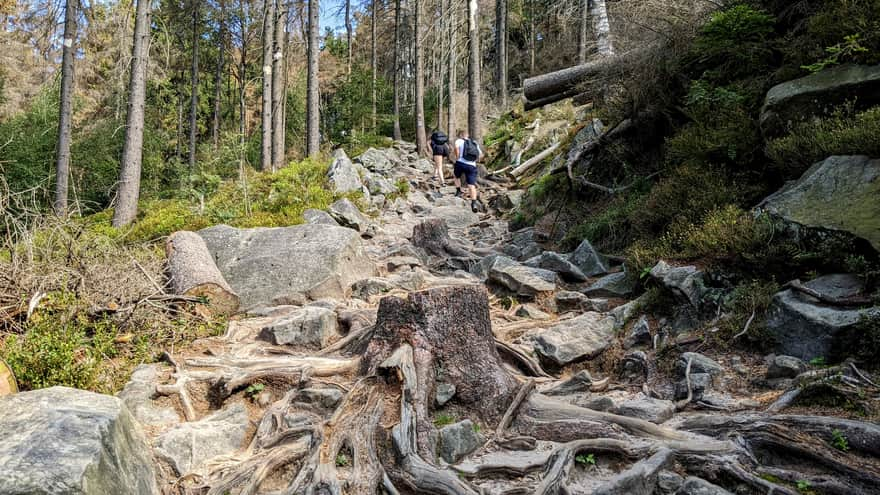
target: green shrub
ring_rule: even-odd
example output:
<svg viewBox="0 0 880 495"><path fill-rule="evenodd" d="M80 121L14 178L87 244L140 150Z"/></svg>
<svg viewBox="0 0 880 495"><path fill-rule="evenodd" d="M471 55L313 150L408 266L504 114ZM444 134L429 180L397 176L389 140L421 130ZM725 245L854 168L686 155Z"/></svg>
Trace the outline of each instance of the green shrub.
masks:
<svg viewBox="0 0 880 495"><path fill-rule="evenodd" d="M766 316L774 296L779 290L779 286L774 280L754 279L739 284L731 293L724 303L725 309L730 316L720 323L721 332L716 336L720 342L730 342L731 338L744 330L746 323L750 323L748 330L741 338L745 342L766 348L770 344L766 329Z"/></svg>
<svg viewBox="0 0 880 495"><path fill-rule="evenodd" d="M859 113L854 112L851 104L837 109L829 116L815 119L797 124L788 135L771 141L767 145L767 154L779 167L790 175L800 174L809 165L833 155L862 154L873 156L880 156L880 105Z"/></svg>
<svg viewBox="0 0 880 495"><path fill-rule="evenodd" d="M563 243L565 247L572 249L586 238L598 249L604 252L619 252L633 241L633 231L631 225L631 218L640 214L643 204L644 194L638 190L629 194L615 197L606 205L597 211L584 216L585 220L572 228L567 232Z"/></svg>
<svg viewBox="0 0 880 495"><path fill-rule="evenodd" d="M715 65L715 69L705 75L717 80L730 80L760 72L772 62L772 49L768 42L774 31L775 17L741 2L713 14L710 20L703 28L700 35L694 42L693 50L702 59Z"/></svg>

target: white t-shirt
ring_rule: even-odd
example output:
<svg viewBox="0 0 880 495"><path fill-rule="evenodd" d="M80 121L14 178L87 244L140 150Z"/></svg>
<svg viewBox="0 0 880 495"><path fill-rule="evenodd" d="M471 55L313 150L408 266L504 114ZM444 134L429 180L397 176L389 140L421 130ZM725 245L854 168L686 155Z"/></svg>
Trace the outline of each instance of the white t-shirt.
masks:
<svg viewBox="0 0 880 495"><path fill-rule="evenodd" d="M465 141L464 139L456 139L455 143L457 154L457 161L472 166L476 166L476 161L468 161L463 158ZM477 143L477 147L481 155L482 151Z"/></svg>

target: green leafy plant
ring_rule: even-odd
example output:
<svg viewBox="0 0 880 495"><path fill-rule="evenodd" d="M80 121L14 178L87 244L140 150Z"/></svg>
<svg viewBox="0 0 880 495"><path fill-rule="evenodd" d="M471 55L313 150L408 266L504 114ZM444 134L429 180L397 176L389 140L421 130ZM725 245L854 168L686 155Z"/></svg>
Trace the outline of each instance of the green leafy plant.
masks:
<svg viewBox="0 0 880 495"><path fill-rule="evenodd" d="M818 72L830 66L840 64L841 62L853 59L855 55L869 52L869 49L860 44L861 35L857 33L845 36L843 42L834 45L826 48L827 57L813 64L802 66L802 68L813 73Z"/></svg>
<svg viewBox="0 0 880 495"><path fill-rule="evenodd" d="M250 385L245 389L245 395L251 398L254 398L261 392L265 389L265 385L261 383L254 383Z"/></svg>
<svg viewBox="0 0 880 495"><path fill-rule="evenodd" d="M596 466L596 459L595 454L591 453L586 455L580 454L575 457L575 461L581 465L590 466Z"/></svg>
<svg viewBox="0 0 880 495"><path fill-rule="evenodd" d="M434 425L439 428L445 426L452 424L456 421L455 417L449 414L444 413L440 413L435 416L434 421Z"/></svg>
<svg viewBox="0 0 880 495"><path fill-rule="evenodd" d="M821 367L825 366L827 365L826 361L826 357L819 356L813 358L809 360L809 364L814 366Z"/></svg>
<svg viewBox="0 0 880 495"><path fill-rule="evenodd" d="M811 489L812 486L810 482L806 480L796 480L796 487L799 492L803 494L808 494L813 493Z"/></svg>
<svg viewBox="0 0 880 495"><path fill-rule="evenodd" d="M335 465L338 467L345 467L349 466L350 462L349 458L345 453L339 452L336 457L335 460Z"/></svg>
<svg viewBox="0 0 880 495"><path fill-rule="evenodd" d="M831 443L833 447L839 450L844 452L849 451L848 441L845 435L838 429L834 429L832 432L832 436Z"/></svg>

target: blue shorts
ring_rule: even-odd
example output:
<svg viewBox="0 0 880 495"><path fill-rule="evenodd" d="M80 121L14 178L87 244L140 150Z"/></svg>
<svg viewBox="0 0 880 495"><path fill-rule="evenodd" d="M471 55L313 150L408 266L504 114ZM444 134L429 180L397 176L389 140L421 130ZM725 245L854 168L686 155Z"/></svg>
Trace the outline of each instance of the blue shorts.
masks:
<svg viewBox="0 0 880 495"><path fill-rule="evenodd" d="M460 161L456 161L454 168L454 177L460 177L465 174L466 178L466 183L469 185L476 185L477 183L478 170L476 166L471 165L463 163Z"/></svg>

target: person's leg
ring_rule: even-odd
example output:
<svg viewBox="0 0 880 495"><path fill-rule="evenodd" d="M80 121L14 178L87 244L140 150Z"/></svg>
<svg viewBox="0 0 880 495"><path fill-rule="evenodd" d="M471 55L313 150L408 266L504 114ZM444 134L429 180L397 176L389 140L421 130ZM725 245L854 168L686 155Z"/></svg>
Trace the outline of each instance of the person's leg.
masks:
<svg viewBox="0 0 880 495"><path fill-rule="evenodd" d="M443 158L441 155L437 155L433 157L434 159L434 175L439 181L442 185L444 183L443 168Z"/></svg>
<svg viewBox="0 0 880 495"><path fill-rule="evenodd" d="M460 163L456 162L454 166L453 175L453 179L456 189L456 196L461 196L461 177L465 172Z"/></svg>
<svg viewBox="0 0 880 495"><path fill-rule="evenodd" d="M467 182L469 194L471 201L471 207L472 211L477 212L479 209L477 202L477 183L478 171L476 167L470 167L467 172Z"/></svg>

